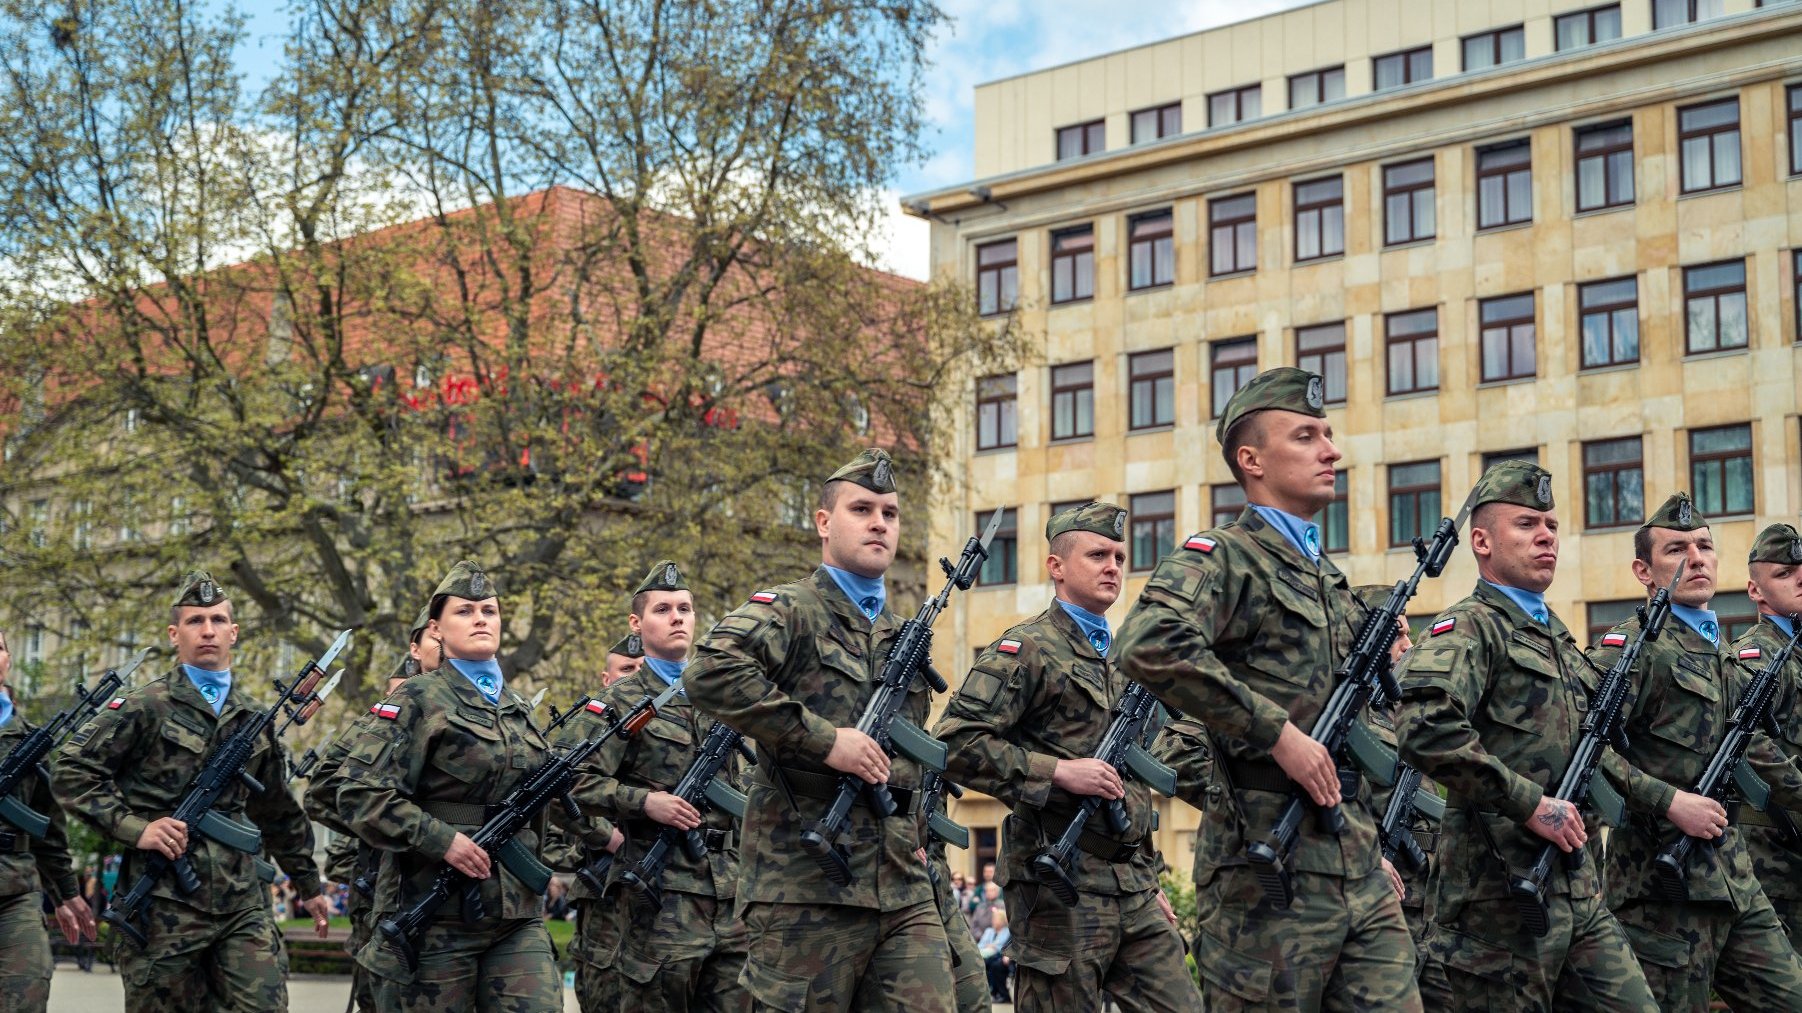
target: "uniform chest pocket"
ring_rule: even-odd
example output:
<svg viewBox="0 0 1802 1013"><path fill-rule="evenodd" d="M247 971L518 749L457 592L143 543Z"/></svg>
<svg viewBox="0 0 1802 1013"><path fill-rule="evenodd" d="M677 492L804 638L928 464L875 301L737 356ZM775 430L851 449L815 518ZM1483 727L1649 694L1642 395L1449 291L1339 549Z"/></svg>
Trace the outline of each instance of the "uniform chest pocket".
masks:
<svg viewBox="0 0 1802 1013"><path fill-rule="evenodd" d="M502 739L496 714L457 707L448 712L446 720L456 734L486 742L499 743Z"/></svg>
<svg viewBox="0 0 1802 1013"><path fill-rule="evenodd" d="M1558 694L1565 692L1558 666L1546 646L1518 635L1509 643L1508 658L1512 671L1492 688L1485 709L1486 715L1495 722L1529 736L1538 737L1548 732L1546 715L1556 712L1551 705Z"/></svg>
<svg viewBox="0 0 1802 1013"><path fill-rule="evenodd" d="M175 749L181 752L195 754L203 754L207 751L208 742L207 735L171 719L163 723L160 729L161 737Z"/></svg>
<svg viewBox="0 0 1802 1013"><path fill-rule="evenodd" d="M1304 588L1279 575L1270 581L1268 585L1276 602L1283 611L1317 629L1323 629L1327 627L1328 617L1324 604L1318 596L1319 592L1312 588Z"/></svg>
<svg viewBox="0 0 1802 1013"><path fill-rule="evenodd" d="M1668 743L1696 753L1712 753L1722 732L1721 688L1710 674L1691 664L1685 656L1670 671L1666 700L1647 728L1651 734Z"/></svg>
<svg viewBox="0 0 1802 1013"><path fill-rule="evenodd" d="M660 717L653 720L644 726L643 735L667 745L686 748L692 746L694 739L690 730L686 724L680 721Z"/></svg>

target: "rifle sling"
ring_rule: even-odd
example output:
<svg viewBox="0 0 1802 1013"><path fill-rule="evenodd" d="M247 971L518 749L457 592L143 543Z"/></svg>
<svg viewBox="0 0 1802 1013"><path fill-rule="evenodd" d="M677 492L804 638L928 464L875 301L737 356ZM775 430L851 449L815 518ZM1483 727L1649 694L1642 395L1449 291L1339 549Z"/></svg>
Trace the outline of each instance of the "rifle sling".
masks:
<svg viewBox="0 0 1802 1013"><path fill-rule="evenodd" d="M781 773L795 795L811 799L830 801L837 796L839 775L826 775L789 767L780 767ZM897 806L898 815L911 815L915 814L916 789L889 784L888 789ZM759 780L763 783L776 786L764 771L764 764L759 764L757 768ZM861 807L868 807L861 792L856 804Z"/></svg>
<svg viewBox="0 0 1802 1013"><path fill-rule="evenodd" d="M1742 802L1734 801L1725 806L1730 823L1735 825L1760 827L1776 829L1777 825L1768 814Z"/></svg>

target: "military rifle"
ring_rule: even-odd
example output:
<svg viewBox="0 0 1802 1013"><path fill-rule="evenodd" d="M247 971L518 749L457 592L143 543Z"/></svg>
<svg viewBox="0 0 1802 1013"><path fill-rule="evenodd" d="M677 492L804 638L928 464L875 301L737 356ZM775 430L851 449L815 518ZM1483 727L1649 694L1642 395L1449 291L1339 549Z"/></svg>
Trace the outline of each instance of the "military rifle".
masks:
<svg viewBox="0 0 1802 1013"><path fill-rule="evenodd" d="M671 793L704 814L715 807L741 821L745 816L746 798L719 776L735 752L755 762L740 734L717 720L712 724L695 758ZM666 826L661 829L645 853L635 865L619 874L619 882L634 890L638 899L654 909L661 907L661 876L674 848L679 845L691 861L700 862L707 853L705 838L699 829L683 830Z"/></svg>
<svg viewBox="0 0 1802 1013"><path fill-rule="evenodd" d="M901 753L927 769L943 771L946 763L946 745L899 714L916 676L923 676L934 692L947 692L948 684L930 665L932 624L947 606L952 589L967 590L974 583L1005 511L998 507L981 537L971 536L955 566L943 556L938 562L948 579L939 594L923 603L915 618L904 623L891 648L874 691L855 728L875 740L890 755ZM802 831L800 843L830 881L843 887L853 881L848 848L839 841L848 828L851 809L861 798L880 819L893 816L898 808L886 784L870 784L857 777L841 773L837 779L837 792L825 815Z"/></svg>
<svg viewBox="0 0 1802 1013"><path fill-rule="evenodd" d="M1176 794L1176 772L1150 755L1140 743L1158 712L1158 700L1137 682L1130 683L1116 703L1113 717L1093 756L1117 770L1125 782L1135 777L1167 797ZM1067 907L1077 903L1077 887L1071 872L1079 842L1089 819L1099 810L1111 833L1121 836L1132 826L1123 799L1105 799L1093 795L1084 797L1068 825L1053 844L1037 853L1030 864L1038 879Z"/></svg>
<svg viewBox="0 0 1802 1013"><path fill-rule="evenodd" d="M253 825L240 823L219 814L213 808L228 789L240 783L253 794L262 794L267 789L245 769L261 739L284 714L286 719L271 734L277 742L290 726L306 724L322 706L324 700L335 688L342 674L334 675L321 687L327 669L350 642L352 630L343 630L320 661L308 660L291 681L272 680L279 693L271 707L245 722L209 756L171 816L196 833L226 847L255 856L262 850L261 832ZM127 892L114 900L103 917L142 950L147 940L140 925L147 917L150 894L164 876L172 873L182 895L198 892L202 884L186 853L171 860L159 852L149 852L145 869Z"/></svg>
<svg viewBox="0 0 1802 1013"><path fill-rule="evenodd" d="M1379 828L1379 842L1384 858L1413 872L1420 872L1426 868L1428 858L1412 831L1416 813L1438 823L1444 818L1444 801L1436 794L1422 788L1423 776L1418 770L1404 763L1397 763L1395 785Z"/></svg>
<svg viewBox="0 0 1802 1013"><path fill-rule="evenodd" d="M1308 734L1327 749L1338 767L1341 795L1349 799L1357 793L1361 771L1379 785L1388 786L1394 782L1397 757L1359 720L1367 705L1380 694L1397 701L1401 695L1388 655L1399 633L1397 624L1424 577L1439 577L1459 539L1458 533L1473 508L1476 490L1471 490L1456 518L1442 518L1430 541L1417 537L1412 541L1418 564L1409 578L1397 582L1383 606L1367 614L1336 676L1336 686ZM1294 900L1287 864L1299 839L1302 822L1313 803L1299 789L1292 793L1266 839L1248 845L1250 865L1272 906L1283 910ZM1345 818L1338 805L1316 809L1320 831L1338 836L1345 830Z"/></svg>
<svg viewBox="0 0 1802 1013"><path fill-rule="evenodd" d="M1688 564L1681 561L1669 585L1656 591L1648 605L1637 608L1642 623L1640 631L1627 643L1602 680L1581 723L1581 735L1553 798L1581 807L1584 800L1593 801L1605 820L1616 827L1625 823L1625 801L1604 779L1595 776L1610 745L1623 752L1627 747L1624 714L1631 674L1644 645L1657 639L1670 615L1672 594ZM1526 874L1509 877L1509 891L1524 925L1535 937L1545 937L1551 925L1546 898L1554 857L1561 853L1556 846L1547 842ZM1563 856L1566 868L1573 871L1583 866L1585 849L1580 846Z"/></svg>
<svg viewBox="0 0 1802 1013"><path fill-rule="evenodd" d="M1782 683L1782 672L1802 635L1802 619L1793 613L1789 618L1795 632L1740 697L1729 720L1727 732L1692 791L1726 805L1737 787L1739 796L1756 809L1789 824L1787 829L1793 838L1795 826L1785 811L1770 806L1771 787L1744 761L1756 733L1762 729L1774 736L1781 735L1772 712L1772 703ZM1681 834L1661 850L1654 860L1655 885L1662 899L1673 902L1688 901L1687 861L1697 846L1711 852L1716 843Z"/></svg>
<svg viewBox="0 0 1802 1013"><path fill-rule="evenodd" d="M108 670L92 688L75 687L76 702L61 712L48 723L33 730L0 762L0 820L35 838L42 839L50 829L51 818L35 811L14 795L26 776L35 773L47 784L51 778L43 762L54 748L92 717L103 703L124 685L150 652L148 648L142 651L121 670ZM0 831L0 837L11 838L12 831Z"/></svg>

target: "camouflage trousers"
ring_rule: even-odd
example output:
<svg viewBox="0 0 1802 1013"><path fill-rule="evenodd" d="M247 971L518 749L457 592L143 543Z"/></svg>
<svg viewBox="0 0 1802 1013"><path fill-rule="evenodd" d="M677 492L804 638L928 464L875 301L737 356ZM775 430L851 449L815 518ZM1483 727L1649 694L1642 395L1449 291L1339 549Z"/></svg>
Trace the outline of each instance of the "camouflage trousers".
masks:
<svg viewBox="0 0 1802 1013"><path fill-rule="evenodd" d="M1253 873L1243 865L1219 869L1210 881L1197 889L1199 928L1193 951L1203 979L1203 993L1209 1011L1288 1011L1295 1010L1418 1011L1422 1007L1415 983L1416 957L1398 899L1381 869L1358 879L1301 872L1291 874L1295 898L1286 910L1271 906Z"/></svg>
<svg viewBox="0 0 1802 1013"><path fill-rule="evenodd" d="M1713 990L1735 1010L1802 1010L1802 965L1761 890L1746 911L1738 911L1728 902L1660 903L1649 899L1627 902L1614 911L1630 941L1660 1009L1668 1013L1706 1013Z"/></svg>
<svg viewBox="0 0 1802 1013"><path fill-rule="evenodd" d="M541 918L509 920L489 919L467 926L454 916L434 922L418 939L419 965L416 972L409 970L404 958L378 932L358 955L358 961L372 976L377 1008L386 1013L403 1011L476 1011L480 1013L562 1013L561 982L550 937Z"/></svg>
<svg viewBox="0 0 1802 1013"><path fill-rule="evenodd" d="M124 987L126 1013L194 1013L197 1009L225 1013L266 1013L288 1009L279 934L266 907L258 905L234 913L216 914L200 912L163 898L153 899L146 922L147 944L141 951L121 934L116 934L116 959Z"/></svg>
<svg viewBox="0 0 1802 1013"><path fill-rule="evenodd" d="M42 907L42 895L34 891L0 899L0 1013L42 1013L47 1007L52 969L51 948Z"/></svg>
<svg viewBox="0 0 1802 1013"><path fill-rule="evenodd" d="M577 929L569 951L575 966L575 987L580 1008L585 1013L615 1013L620 1007L620 974L615 964L621 936L617 905L610 900L581 899L577 903Z"/></svg>
<svg viewBox="0 0 1802 1013"><path fill-rule="evenodd" d="M842 1011L895 1011L899 1013L951 1013L956 1008L945 926L934 903L926 901L892 912L827 904L746 903L741 910L749 936L747 963L740 979L755 999L754 1009L798 1013L838 1013Z"/></svg>
<svg viewBox="0 0 1802 1013"><path fill-rule="evenodd" d="M1658 1008L1622 927L1598 896L1578 899L1556 894L1547 897L1551 925L1545 937L1535 937L1523 928L1514 903L1507 899L1466 902L1446 911L1434 910L1423 947L1420 993L1428 1010L1464 1013L1507 1010L1511 1013L1593 1010L1615 1013L1658 1013Z"/></svg>
<svg viewBox="0 0 1802 1013"><path fill-rule="evenodd" d="M1202 999L1184 963L1184 947L1178 931L1163 917L1155 889L1122 896L1079 891L1075 907L1064 907L1046 888L1025 879L1012 879L1005 890L1013 941L1008 950L1017 967L1014 1006L1021 1013L1102 1010L1104 990L1125 1013L1202 1013Z"/></svg>
<svg viewBox="0 0 1802 1013"><path fill-rule="evenodd" d="M374 930L372 916L372 905L353 892L348 913L350 931L345 950L354 958L370 938ZM375 1003L374 980L359 964L353 962L351 981L351 1000L358 1013L379 1013Z"/></svg>
<svg viewBox="0 0 1802 1013"><path fill-rule="evenodd" d="M751 996L739 982L745 964L747 937L743 923L736 916L733 901L665 889L660 907L654 910L636 903L623 889L608 901L623 905L626 928L615 963L623 990L617 1010L650 1013L680 1013L689 1009L711 1013L750 1013Z"/></svg>
<svg viewBox="0 0 1802 1013"><path fill-rule="evenodd" d="M1794 947L1802 954L1802 899L1767 895L1779 922Z"/></svg>
<svg viewBox="0 0 1802 1013"><path fill-rule="evenodd" d="M941 917L952 958L955 1007L958 1013L987 1013L992 1007L985 965L967 925L954 905L941 909Z"/></svg>

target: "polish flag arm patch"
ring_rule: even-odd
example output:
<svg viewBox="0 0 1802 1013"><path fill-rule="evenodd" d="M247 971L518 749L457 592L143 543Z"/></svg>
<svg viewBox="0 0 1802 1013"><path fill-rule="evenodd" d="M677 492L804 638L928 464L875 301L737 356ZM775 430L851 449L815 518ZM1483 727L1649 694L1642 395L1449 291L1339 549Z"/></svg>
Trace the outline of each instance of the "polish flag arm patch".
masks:
<svg viewBox="0 0 1802 1013"><path fill-rule="evenodd" d="M1010 655L1017 655L1022 645L1021 641L1014 639L1002 639L995 645L998 652Z"/></svg>
<svg viewBox="0 0 1802 1013"><path fill-rule="evenodd" d="M1737 653L1738 660L1756 660L1762 657L1762 653L1759 647L1753 646L1740 649Z"/></svg>
<svg viewBox="0 0 1802 1013"><path fill-rule="evenodd" d="M116 710L122 707L125 702L125 698L121 697L116 697L106 705L109 710Z"/></svg>
<svg viewBox="0 0 1802 1013"><path fill-rule="evenodd" d="M1612 632L1604 635L1600 642L1602 647L1624 647L1628 639L1626 633Z"/></svg>
<svg viewBox="0 0 1802 1013"><path fill-rule="evenodd" d="M598 700L591 699L586 705L585 709L590 712L599 715L605 713L607 709L603 702Z"/></svg>
<svg viewBox="0 0 1802 1013"><path fill-rule="evenodd" d="M755 593L750 596L750 601L762 604L770 604L775 602L778 596L774 592L765 590Z"/></svg>
<svg viewBox="0 0 1802 1013"><path fill-rule="evenodd" d="M1450 617L1438 621L1430 627L1430 635L1437 636L1451 631L1455 628L1456 622L1456 617Z"/></svg>
<svg viewBox="0 0 1802 1013"><path fill-rule="evenodd" d="M401 709L398 705L386 703L379 703L372 706L371 713L380 718L391 720L398 719Z"/></svg>
<svg viewBox="0 0 1802 1013"><path fill-rule="evenodd" d="M1205 554L1210 553L1216 548L1217 543L1214 539L1200 535L1193 535L1184 542L1184 548L1201 552Z"/></svg>

